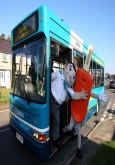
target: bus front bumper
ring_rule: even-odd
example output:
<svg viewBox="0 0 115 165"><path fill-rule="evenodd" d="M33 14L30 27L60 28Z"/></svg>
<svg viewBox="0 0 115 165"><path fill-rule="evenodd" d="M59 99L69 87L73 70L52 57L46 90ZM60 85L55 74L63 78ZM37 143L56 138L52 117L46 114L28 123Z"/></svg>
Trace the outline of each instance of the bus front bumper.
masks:
<svg viewBox="0 0 115 165"><path fill-rule="evenodd" d="M48 141L44 143L40 143L36 141L32 138L31 138L15 126L12 122L11 120L10 122L10 128L20 142L24 145L29 149L35 153L42 161L47 161L49 159L50 155L50 150L49 146L50 142Z"/></svg>

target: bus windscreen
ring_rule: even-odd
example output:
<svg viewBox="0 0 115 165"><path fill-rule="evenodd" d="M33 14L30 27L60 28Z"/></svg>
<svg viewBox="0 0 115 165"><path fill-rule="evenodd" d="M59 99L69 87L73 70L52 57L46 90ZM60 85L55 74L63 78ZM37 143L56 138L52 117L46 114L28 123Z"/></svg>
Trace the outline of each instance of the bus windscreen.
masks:
<svg viewBox="0 0 115 165"><path fill-rule="evenodd" d="M36 32L38 28L38 21L37 20L38 16L38 12L36 12L33 14L23 22L15 28L13 32L14 38L13 39L15 44L21 40L32 34Z"/></svg>

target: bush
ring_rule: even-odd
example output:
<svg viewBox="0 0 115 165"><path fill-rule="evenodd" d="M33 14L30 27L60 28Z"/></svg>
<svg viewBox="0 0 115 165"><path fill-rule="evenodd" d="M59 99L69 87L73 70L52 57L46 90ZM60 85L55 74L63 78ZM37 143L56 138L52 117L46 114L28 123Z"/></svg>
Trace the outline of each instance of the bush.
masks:
<svg viewBox="0 0 115 165"><path fill-rule="evenodd" d="M9 98L10 90L12 89L0 88L0 105L3 104L4 104L9 102Z"/></svg>

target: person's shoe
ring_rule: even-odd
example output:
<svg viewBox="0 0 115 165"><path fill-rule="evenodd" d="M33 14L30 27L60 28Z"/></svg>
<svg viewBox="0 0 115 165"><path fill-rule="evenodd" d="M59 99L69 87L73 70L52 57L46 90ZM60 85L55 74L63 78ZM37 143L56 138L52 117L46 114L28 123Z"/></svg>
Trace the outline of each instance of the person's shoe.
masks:
<svg viewBox="0 0 115 165"><path fill-rule="evenodd" d="M53 142L56 148L57 147L59 149L63 148L62 147L62 141L59 139L55 140Z"/></svg>
<svg viewBox="0 0 115 165"><path fill-rule="evenodd" d="M77 136L77 132L76 135L72 129L71 132L71 139L72 141L76 140L78 135Z"/></svg>
<svg viewBox="0 0 115 165"><path fill-rule="evenodd" d="M76 155L78 159L79 157L79 159L83 157L82 152L81 154L81 149L78 149L77 147L77 155Z"/></svg>

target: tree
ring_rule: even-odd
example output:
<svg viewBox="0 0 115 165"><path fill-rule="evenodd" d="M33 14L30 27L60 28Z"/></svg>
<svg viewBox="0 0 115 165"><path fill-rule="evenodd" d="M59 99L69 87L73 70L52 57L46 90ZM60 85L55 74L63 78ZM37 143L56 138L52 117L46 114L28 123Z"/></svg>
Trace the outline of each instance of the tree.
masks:
<svg viewBox="0 0 115 165"><path fill-rule="evenodd" d="M11 41L11 37L9 36L7 39L7 41Z"/></svg>
<svg viewBox="0 0 115 165"><path fill-rule="evenodd" d="M3 32L0 37L1 39L5 39L5 34Z"/></svg>
<svg viewBox="0 0 115 165"><path fill-rule="evenodd" d="M106 73L105 74L105 79L109 79L113 76L108 73L108 72Z"/></svg>

